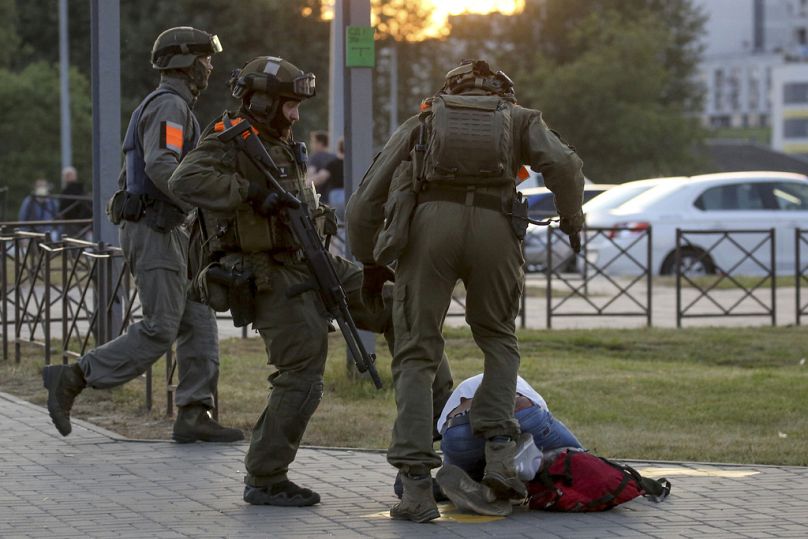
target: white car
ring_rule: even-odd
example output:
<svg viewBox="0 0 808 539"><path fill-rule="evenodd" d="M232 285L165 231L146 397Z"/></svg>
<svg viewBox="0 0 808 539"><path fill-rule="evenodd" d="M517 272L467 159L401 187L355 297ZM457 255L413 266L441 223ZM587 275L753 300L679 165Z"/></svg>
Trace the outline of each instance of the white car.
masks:
<svg viewBox="0 0 808 539"><path fill-rule="evenodd" d="M613 275L635 275L643 272L643 267L620 253L619 245L640 263L645 264L647 244L644 239L636 242L643 231L652 228L652 252L651 269L654 274L675 274L676 229L693 230L775 230L776 270L778 274L793 273L795 268L795 228L808 228L808 177L800 174L773 172L737 172L668 179L616 207L603 211L586 212L587 226L591 228L626 228L592 236L587 245L587 260ZM690 274L709 274L719 272L755 275L765 274L770 257L771 246L762 234L732 234L733 241L721 240L721 234L691 234L687 236L689 246L682 251L681 264ZM753 253L760 264L746 257L742 248Z"/></svg>

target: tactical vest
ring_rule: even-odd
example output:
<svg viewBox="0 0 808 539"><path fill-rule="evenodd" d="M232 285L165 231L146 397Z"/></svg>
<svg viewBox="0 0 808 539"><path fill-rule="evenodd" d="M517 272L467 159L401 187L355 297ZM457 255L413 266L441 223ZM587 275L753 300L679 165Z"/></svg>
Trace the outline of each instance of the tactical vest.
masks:
<svg viewBox="0 0 808 539"><path fill-rule="evenodd" d="M244 202L233 213L203 212L209 251L214 254L231 253L258 253L262 252L277 253L298 251L299 247L290 230L278 216L264 217L255 212L251 204ZM307 205L310 214L317 224L322 220L324 209L319 207L314 190L305 184L305 163L299 163L291 147L280 141L269 141L261 139L278 168L275 175L281 186ZM264 175L258 171L245 155L233 146L232 149L235 166L238 173L247 180L269 187ZM214 131L222 131L224 127L219 120L214 127ZM232 122L237 123L238 118L234 118Z"/></svg>
<svg viewBox="0 0 808 539"><path fill-rule="evenodd" d="M428 133L427 148L424 157L423 179L429 182L438 182L457 185L483 185L514 184L517 168L513 157L512 122L511 113L513 104L497 96L453 95L440 95L431 100L431 114L427 115L425 120Z"/></svg>
<svg viewBox="0 0 808 539"><path fill-rule="evenodd" d="M166 88L158 88L149 94L133 112L128 126L123 145L123 150L125 155L126 177L126 190L130 193L140 195L146 195L150 197L173 205L172 200L156 187L145 171L145 159L142 144L138 136L140 120L143 112L150 102L157 97L166 94L180 95L173 90ZM180 160L192 149L196 146L199 138L199 126L195 117L191 114L193 124L191 132L184 136Z"/></svg>

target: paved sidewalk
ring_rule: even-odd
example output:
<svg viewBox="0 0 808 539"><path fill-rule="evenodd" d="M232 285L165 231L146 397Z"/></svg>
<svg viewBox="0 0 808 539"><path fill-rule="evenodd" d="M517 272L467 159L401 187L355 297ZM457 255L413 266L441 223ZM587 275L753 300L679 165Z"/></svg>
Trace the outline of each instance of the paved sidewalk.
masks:
<svg viewBox="0 0 808 539"><path fill-rule="evenodd" d="M318 448L302 449L290 477L321 492L322 504L309 508L252 507L241 502L244 445L193 444L130 441L87 423L75 420L73 433L65 439L57 433L44 409L0 393L0 538L33 537L52 538L71 537L140 538L265 537L294 538L327 537L419 538L423 537L572 538L619 537L808 537L808 468L634 462L630 463L652 477L666 476L674 483L671 497L660 505L638 499L608 513L558 514L519 510L505 520L459 514L449 505L442 506L443 518L427 525L389 520L386 512L395 499L391 489L394 473L382 453Z"/></svg>

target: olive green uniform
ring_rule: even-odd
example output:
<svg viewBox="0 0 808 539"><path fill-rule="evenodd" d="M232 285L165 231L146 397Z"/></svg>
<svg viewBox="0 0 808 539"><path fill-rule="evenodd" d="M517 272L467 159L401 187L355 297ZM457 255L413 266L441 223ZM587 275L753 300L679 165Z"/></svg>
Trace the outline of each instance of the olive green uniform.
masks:
<svg viewBox="0 0 808 539"><path fill-rule="evenodd" d="M177 406L201 405L209 409L215 407L214 396L218 378L218 331L214 313L210 308L189 298L190 286L188 262L190 244L189 233L181 226L166 233L151 229L144 218L138 221L122 221L120 225L120 243L130 271L134 277L142 307L142 320L130 326L126 333L83 356L78 362L88 385L95 388L108 388L120 385L140 375L170 349L175 340L179 372L176 399ZM182 127L183 138L190 139L199 129L190 106L195 98L184 80L163 74L160 87L172 91L155 97L144 110L139 123L138 137L142 145L146 172L153 184L179 207L186 211L191 207L172 196L168 189L168 180L180 161L178 150L165 142L165 122ZM118 187L125 188L126 174L122 171Z"/></svg>
<svg viewBox="0 0 808 539"><path fill-rule="evenodd" d="M255 276L256 286L254 326L265 342L269 363L277 369L269 377L272 388L267 405L255 426L246 460L245 484L255 487L266 487L286 480L288 467L294 459L309 420L320 403L323 392L323 376L327 354L328 316L316 291L310 290L293 297L286 296L290 287L311 281L311 276L290 231L276 215L266 218L258 216L247 201L249 182L256 182L266 186L266 180L234 145L220 142L216 137L216 130L225 128L221 125L205 133L197 148L188 154L169 181L170 187L176 196L200 209L208 235L215 230L219 235L209 237L208 246L212 256L228 269L251 272ZM297 161L293 145L261 130L260 139L279 168L278 179L282 186L308 204L316 224L322 219L325 209L317 203L313 190L305 187L305 164ZM360 300L362 274L360 266L333 255L331 260L348 298L349 307L358 328L384 334L392 342L392 317L389 305L384 314L370 312ZM443 361L435 393L444 403L451 391L452 382L447 363Z"/></svg>
<svg viewBox="0 0 808 539"><path fill-rule="evenodd" d="M461 201L439 200L441 192L458 193L458 187L429 183L424 193L440 195L418 204L412 214L407 245L398 260L393 311L396 336L393 370L398 412L387 460L404 473L419 477L442 463L431 445L433 411L430 390L444 347L441 327L458 278L466 287L466 317L474 339L483 352L485 375L471 410L471 423L475 433L488 438L500 435L518 437L519 427L513 416L516 377L520 360L515 328L523 279L522 247L505 213L475 203L479 196L500 198L506 208L515 191L514 183L497 186L460 187ZM545 183L554 194L559 215L580 226L583 183L582 164L576 153L546 126L539 111L513 106L511 130L513 164L527 164L544 175ZM374 263L373 246L385 220L384 208L393 175L400 163L409 159L418 134L419 118L411 117L395 132L366 174L347 207L347 231L354 254L362 263Z"/></svg>

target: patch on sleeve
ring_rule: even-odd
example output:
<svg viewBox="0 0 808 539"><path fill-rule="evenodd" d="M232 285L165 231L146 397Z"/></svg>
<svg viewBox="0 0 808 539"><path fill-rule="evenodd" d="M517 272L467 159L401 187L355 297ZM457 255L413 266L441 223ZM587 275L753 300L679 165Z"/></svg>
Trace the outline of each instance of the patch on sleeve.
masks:
<svg viewBox="0 0 808 539"><path fill-rule="evenodd" d="M181 155L183 146L183 127L176 123L168 121L161 122L160 135L160 147L172 151L178 155Z"/></svg>
<svg viewBox="0 0 808 539"><path fill-rule="evenodd" d="M529 178L530 175L528 170L526 166L522 165L518 171L517 174L517 184L522 182Z"/></svg>

